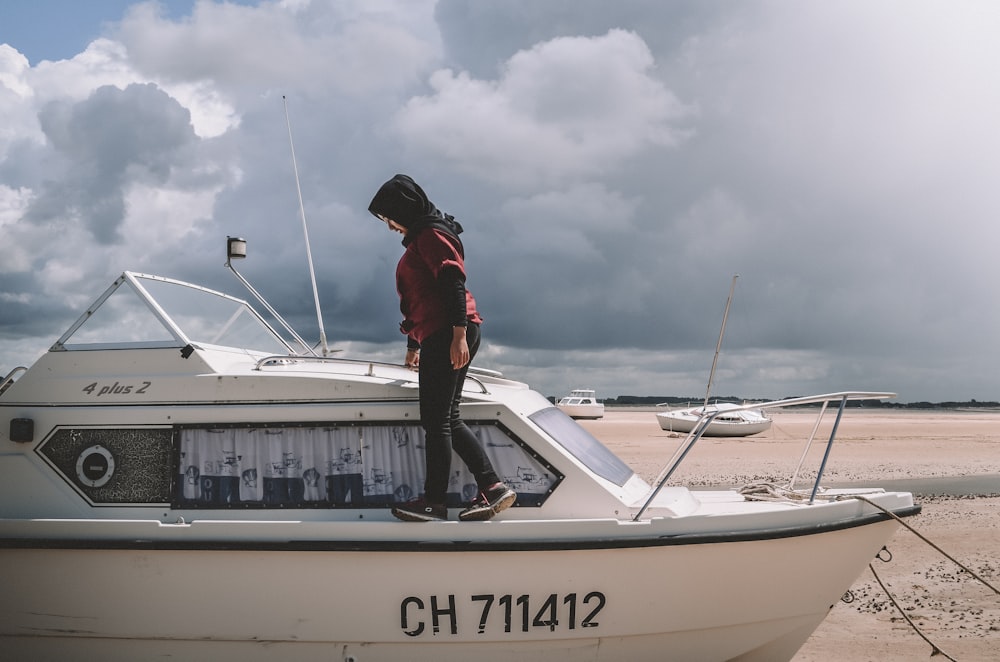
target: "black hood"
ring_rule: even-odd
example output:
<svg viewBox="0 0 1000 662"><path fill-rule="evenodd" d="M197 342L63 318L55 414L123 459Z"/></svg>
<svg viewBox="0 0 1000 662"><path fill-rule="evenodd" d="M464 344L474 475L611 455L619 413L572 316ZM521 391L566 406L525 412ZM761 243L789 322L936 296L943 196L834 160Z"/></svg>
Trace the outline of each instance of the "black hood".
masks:
<svg viewBox="0 0 1000 662"><path fill-rule="evenodd" d="M410 177L404 174L398 174L383 184L373 198L367 210L377 217L381 215L408 229L407 239L412 239L418 232L426 227L433 226L457 237L464 229L451 215L441 213L429 199L421 187Z"/></svg>

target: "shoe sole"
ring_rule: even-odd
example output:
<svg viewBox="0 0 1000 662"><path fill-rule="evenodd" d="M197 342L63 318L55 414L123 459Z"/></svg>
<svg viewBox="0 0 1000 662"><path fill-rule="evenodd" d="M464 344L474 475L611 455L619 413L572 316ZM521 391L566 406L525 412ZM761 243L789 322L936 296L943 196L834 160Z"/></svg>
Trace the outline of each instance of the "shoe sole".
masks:
<svg viewBox="0 0 1000 662"><path fill-rule="evenodd" d="M500 512L510 507L516 502L517 494L513 490L509 490L490 506L486 506L474 510L461 512L458 518L462 521L483 521L488 520Z"/></svg>

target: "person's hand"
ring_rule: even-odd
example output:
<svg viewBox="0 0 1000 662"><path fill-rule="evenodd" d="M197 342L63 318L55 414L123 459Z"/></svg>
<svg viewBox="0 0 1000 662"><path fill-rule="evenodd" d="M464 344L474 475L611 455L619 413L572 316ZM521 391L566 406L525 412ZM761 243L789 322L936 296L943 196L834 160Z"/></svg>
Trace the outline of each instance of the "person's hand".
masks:
<svg viewBox="0 0 1000 662"><path fill-rule="evenodd" d="M419 349L412 348L408 348L405 356L404 365L413 370L417 370L419 366Z"/></svg>
<svg viewBox="0 0 1000 662"><path fill-rule="evenodd" d="M450 347L450 357L453 369L458 370L466 366L470 360L470 354L466 337L466 327L456 327L453 327L453 338Z"/></svg>

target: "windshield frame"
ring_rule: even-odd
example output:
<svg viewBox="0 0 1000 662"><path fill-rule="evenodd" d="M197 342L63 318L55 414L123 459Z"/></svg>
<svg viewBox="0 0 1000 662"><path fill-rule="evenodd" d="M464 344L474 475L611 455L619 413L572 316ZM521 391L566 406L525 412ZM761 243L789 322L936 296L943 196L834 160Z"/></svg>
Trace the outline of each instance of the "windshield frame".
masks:
<svg viewBox="0 0 1000 662"><path fill-rule="evenodd" d="M171 278L126 271L95 301L52 347L51 351L179 347L191 345L198 347L225 347L271 354L284 352L290 355L297 355L292 348L257 311L244 300L207 288ZM147 323L154 321L167 333L155 339L149 337L136 340L100 341L102 329L100 323L92 323L90 327L97 326L97 340L73 340L75 334L86 325L117 291L123 287L136 296L143 304L136 313L145 314ZM249 325L250 335L261 339L261 345L219 343L232 329L237 320ZM154 283L154 290L163 285L172 287L169 293L180 293L181 297L176 304L158 300L147 285ZM193 326L175 318L186 315L195 320L200 317L205 330L192 330Z"/></svg>

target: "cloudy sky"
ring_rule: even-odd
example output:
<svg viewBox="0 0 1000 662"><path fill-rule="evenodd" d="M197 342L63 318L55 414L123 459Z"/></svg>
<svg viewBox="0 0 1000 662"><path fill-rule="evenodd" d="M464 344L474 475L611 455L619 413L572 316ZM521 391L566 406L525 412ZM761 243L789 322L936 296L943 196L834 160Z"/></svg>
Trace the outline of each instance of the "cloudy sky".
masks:
<svg viewBox="0 0 1000 662"><path fill-rule="evenodd" d="M318 336L282 96L286 97L328 339L346 355L401 361L404 347L392 274L402 246L365 208L378 185L399 171L414 176L437 205L464 223L470 288L483 310L485 343L476 364L528 382L546 396L590 386L606 397L628 394L703 396L732 277L739 273L713 394L771 398L853 389L895 391L901 401L1000 400L1000 259L1000 4L986 0L709 3L653 0L437 0L127 1L3 0L0 9L0 374L43 353L122 270L168 275L247 297L223 265L226 235L246 237L250 254L240 269L308 339Z"/></svg>

